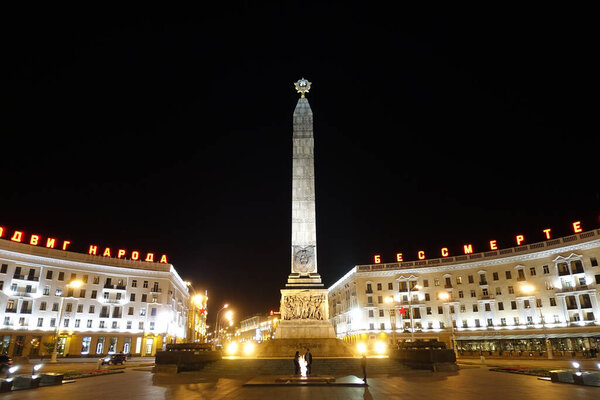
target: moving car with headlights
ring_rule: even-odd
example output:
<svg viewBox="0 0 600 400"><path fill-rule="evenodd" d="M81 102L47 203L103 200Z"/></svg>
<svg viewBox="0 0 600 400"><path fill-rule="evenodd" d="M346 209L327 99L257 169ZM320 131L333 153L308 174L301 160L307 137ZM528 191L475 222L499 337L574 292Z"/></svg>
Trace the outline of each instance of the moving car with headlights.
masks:
<svg viewBox="0 0 600 400"><path fill-rule="evenodd" d="M104 358L102 362L102 365L115 365L119 364L123 365L126 361L127 357L125 354L121 353L117 353L117 354L110 355Z"/></svg>

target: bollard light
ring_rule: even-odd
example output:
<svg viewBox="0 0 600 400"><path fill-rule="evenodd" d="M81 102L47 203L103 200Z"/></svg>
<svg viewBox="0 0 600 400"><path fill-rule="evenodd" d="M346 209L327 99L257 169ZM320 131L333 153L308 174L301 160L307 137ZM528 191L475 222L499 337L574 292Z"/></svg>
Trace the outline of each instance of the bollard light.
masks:
<svg viewBox="0 0 600 400"><path fill-rule="evenodd" d="M600 371L600 363L597 363L597 367Z"/></svg>
<svg viewBox="0 0 600 400"><path fill-rule="evenodd" d="M19 366L13 366L9 368L8 367L6 379L9 379L11 375L15 373L19 368Z"/></svg>

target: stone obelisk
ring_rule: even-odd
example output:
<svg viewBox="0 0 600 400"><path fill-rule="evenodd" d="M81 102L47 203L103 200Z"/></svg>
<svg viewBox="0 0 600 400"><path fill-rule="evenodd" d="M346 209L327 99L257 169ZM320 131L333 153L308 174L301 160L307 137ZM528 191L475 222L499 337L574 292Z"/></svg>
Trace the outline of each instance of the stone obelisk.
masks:
<svg viewBox="0 0 600 400"><path fill-rule="evenodd" d="M323 288L320 276L317 272L315 193L313 115L305 95L312 84L303 78L294 84L301 96L297 103L293 116L293 157L292 180L292 212L291 271L285 289L281 289L281 321L276 332L276 338L283 339L335 338L335 332L328 320L328 312L327 289Z"/></svg>

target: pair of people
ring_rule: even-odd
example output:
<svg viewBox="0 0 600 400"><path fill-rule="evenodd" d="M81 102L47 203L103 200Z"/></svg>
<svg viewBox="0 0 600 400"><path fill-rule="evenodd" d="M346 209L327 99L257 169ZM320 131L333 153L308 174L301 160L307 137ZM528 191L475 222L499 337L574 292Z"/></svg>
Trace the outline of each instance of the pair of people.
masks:
<svg viewBox="0 0 600 400"><path fill-rule="evenodd" d="M311 375L312 358L312 354L311 354L309 349L307 348L305 353L303 357L304 358L304 362L306 362L307 375ZM300 355L298 351L295 354L294 359L295 375L299 375L300 373Z"/></svg>

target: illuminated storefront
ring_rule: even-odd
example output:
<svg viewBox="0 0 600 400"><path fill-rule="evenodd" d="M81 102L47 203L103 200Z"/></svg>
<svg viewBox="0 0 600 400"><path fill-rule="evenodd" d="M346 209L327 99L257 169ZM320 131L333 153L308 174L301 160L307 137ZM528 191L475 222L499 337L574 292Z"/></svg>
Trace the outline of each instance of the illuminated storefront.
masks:
<svg viewBox="0 0 600 400"><path fill-rule="evenodd" d="M330 321L335 327L337 336L351 343L386 341L390 344L408 341L435 339L456 344L457 351L467 355L473 355L485 352L506 355L536 354L553 356L569 355L574 352L594 355L600 348L600 311L597 292L600 288L600 230L584 232L575 230L574 235L516 247L462 255L410 262L382 263L376 258L374 264L356 266L329 288Z"/></svg>
<svg viewBox="0 0 600 400"><path fill-rule="evenodd" d="M185 340L190 296L187 285L183 282L172 265L164 262L151 262L153 255L146 255L143 261L134 252L130 258L75 253L47 247L22 243L7 237L0 240L0 353L15 356L42 356L49 357L56 332L58 336L58 354L64 356L94 356L122 352L144 356L153 355L166 344ZM166 256L159 259L166 260Z"/></svg>

